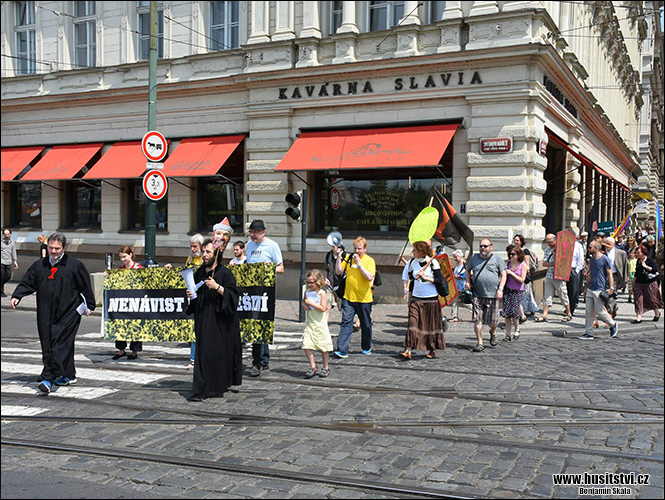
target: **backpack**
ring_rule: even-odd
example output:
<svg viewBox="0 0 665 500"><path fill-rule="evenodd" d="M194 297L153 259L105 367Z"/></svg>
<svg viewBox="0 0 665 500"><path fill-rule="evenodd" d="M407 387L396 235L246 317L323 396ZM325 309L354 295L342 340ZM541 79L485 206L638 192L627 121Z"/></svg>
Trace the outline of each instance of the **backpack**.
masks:
<svg viewBox="0 0 665 500"><path fill-rule="evenodd" d="M537 256L529 251L528 256L530 257L529 270L529 274L532 275L538 271L539 265L539 260Z"/></svg>
<svg viewBox="0 0 665 500"><path fill-rule="evenodd" d="M447 281L444 278L442 283L434 283L438 295L442 297L446 297L449 293L449 289ZM415 259L411 258L407 264L408 274L410 278L409 288L409 292L413 292L415 284L415 277L414 272L411 267L412 263Z"/></svg>

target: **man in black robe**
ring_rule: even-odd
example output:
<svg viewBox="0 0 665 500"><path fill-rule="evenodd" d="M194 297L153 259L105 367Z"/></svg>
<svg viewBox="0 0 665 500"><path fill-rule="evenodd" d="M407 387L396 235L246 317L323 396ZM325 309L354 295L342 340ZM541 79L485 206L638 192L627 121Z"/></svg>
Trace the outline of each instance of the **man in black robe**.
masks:
<svg viewBox="0 0 665 500"><path fill-rule="evenodd" d="M65 253L66 237L60 233L54 233L48 239L47 256L36 261L27 271L12 295L11 304L15 309L22 298L36 292L37 296L37 322L40 339L44 367L40 377L39 389L48 394L54 385L69 385L77 382L74 361L74 343L81 319L81 313L89 314L95 307L95 300L88 271L81 262ZM86 306L77 311L85 299Z"/></svg>
<svg viewBox="0 0 665 500"><path fill-rule="evenodd" d="M191 300L187 312L195 315L195 329L197 346L195 356L193 380L193 392L190 401L201 401L207 397L223 395L233 385L240 385L242 381L242 356L239 323L237 316L238 293L234 276L227 268L221 265L221 253L214 250L212 239L205 239L201 247L203 263L194 274L195 284L204 281L205 285L197 291L197 298Z"/></svg>

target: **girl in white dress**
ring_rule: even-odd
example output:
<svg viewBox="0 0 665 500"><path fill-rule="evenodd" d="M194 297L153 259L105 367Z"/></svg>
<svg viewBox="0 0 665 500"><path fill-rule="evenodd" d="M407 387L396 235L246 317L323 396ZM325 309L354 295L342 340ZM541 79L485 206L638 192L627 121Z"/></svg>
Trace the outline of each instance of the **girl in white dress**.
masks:
<svg viewBox="0 0 665 500"><path fill-rule="evenodd" d="M329 358L329 352L333 350L333 347L326 316L327 303L326 294L322 289L325 283L322 273L318 270L312 270L307 275L307 291L304 295L302 303L307 313L307 322L303 337L303 348L310 364L310 369L305 373L305 378L311 378L318 373L320 377L328 377L330 373L328 362ZM318 368L314 359L314 349L322 352L323 369L319 372Z"/></svg>

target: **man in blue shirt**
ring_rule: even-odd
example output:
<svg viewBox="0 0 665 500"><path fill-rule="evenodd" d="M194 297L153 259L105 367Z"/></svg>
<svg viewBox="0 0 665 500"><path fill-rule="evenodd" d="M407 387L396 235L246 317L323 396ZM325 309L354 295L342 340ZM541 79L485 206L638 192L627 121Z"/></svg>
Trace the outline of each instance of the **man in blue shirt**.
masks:
<svg viewBox="0 0 665 500"><path fill-rule="evenodd" d="M601 292L606 292L611 296L614 292L614 283L611 263L608 257L602 253L600 242L592 241L589 246L591 257L589 261L589 277L586 283L584 294L586 305L586 312L585 325L586 333L578 338L583 339L594 339L593 333L594 312L599 319L610 325L610 337L614 338L618 332L618 324L613 320L611 316L605 309L605 304L601 297Z"/></svg>
<svg viewBox="0 0 665 500"><path fill-rule="evenodd" d="M281 251L278 244L265 236L266 232L266 228L263 221L258 219L252 221L249 227L250 240L246 245L246 264L254 263L273 262L276 264L276 274L284 273L284 265ZM253 377L259 377L262 370L268 370L270 357L268 344L256 344L252 344L253 365L248 374Z"/></svg>

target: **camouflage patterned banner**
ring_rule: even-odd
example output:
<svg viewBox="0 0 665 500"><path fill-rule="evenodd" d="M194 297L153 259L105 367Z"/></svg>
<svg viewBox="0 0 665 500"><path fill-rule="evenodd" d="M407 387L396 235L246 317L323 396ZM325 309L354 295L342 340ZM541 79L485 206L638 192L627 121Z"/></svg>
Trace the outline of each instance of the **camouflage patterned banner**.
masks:
<svg viewBox="0 0 665 500"><path fill-rule="evenodd" d="M276 267L275 263L255 263L231 266L229 267L235 278L239 293L238 314L240 321L241 341L248 343L259 343L272 344L274 332Z"/></svg>
<svg viewBox="0 0 665 500"><path fill-rule="evenodd" d="M104 285L104 315L103 320L104 338L108 340L190 342L195 341L194 318L185 313L188 305L185 283L178 271L183 268L148 268L144 269L118 269L109 271Z"/></svg>

